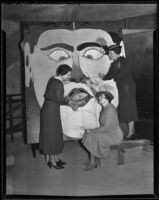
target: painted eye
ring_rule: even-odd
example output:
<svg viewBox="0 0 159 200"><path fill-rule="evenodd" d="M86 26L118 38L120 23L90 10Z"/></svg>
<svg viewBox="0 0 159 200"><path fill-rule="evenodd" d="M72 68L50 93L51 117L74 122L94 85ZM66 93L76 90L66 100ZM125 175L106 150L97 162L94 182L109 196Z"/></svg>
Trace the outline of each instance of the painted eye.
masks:
<svg viewBox="0 0 159 200"><path fill-rule="evenodd" d="M104 51L102 52L101 50L95 49L88 49L90 50L86 50L83 56L84 57L91 60L96 60L102 58L104 55Z"/></svg>
<svg viewBox="0 0 159 200"><path fill-rule="evenodd" d="M53 51L48 55L50 59L51 59L57 62L59 61L63 61L69 58L70 58L70 56L66 51L62 50L55 50Z"/></svg>

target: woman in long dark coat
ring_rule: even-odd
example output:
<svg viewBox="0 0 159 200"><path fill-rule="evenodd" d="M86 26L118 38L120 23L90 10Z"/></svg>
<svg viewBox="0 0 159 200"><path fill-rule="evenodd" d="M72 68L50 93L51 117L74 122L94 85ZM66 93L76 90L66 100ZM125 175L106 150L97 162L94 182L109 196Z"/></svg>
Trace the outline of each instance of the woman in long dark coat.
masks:
<svg viewBox="0 0 159 200"><path fill-rule="evenodd" d="M137 113L136 96L136 88L135 83L130 73L129 68L124 57L120 57L121 50L121 46L117 45L111 45L108 49L107 51L109 58L114 61L111 65L111 66L108 72L104 78L104 80L107 80L114 79L116 82L119 94L118 114L120 125L123 130L126 139L132 139L135 134L134 122L138 119Z"/></svg>
<svg viewBox="0 0 159 200"><path fill-rule="evenodd" d="M64 96L64 90L63 81L68 81L71 77L71 69L72 68L67 65L60 65L57 69L55 77L51 77L48 82L44 96L45 98L41 111L40 116L40 130L39 145L40 153L44 154L47 162L47 164L50 168L53 167L57 169L61 169L65 167L63 165L66 163L57 158L57 154L61 154L63 150L64 145L63 140L63 134L61 121L60 114L60 105L68 105L68 101Z"/></svg>

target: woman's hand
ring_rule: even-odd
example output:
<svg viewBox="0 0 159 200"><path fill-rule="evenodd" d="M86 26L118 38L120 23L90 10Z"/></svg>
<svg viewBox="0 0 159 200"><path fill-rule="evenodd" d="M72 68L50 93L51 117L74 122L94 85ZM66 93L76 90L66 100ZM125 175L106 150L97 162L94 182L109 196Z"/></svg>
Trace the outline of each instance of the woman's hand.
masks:
<svg viewBox="0 0 159 200"><path fill-rule="evenodd" d="M70 100L68 103L68 104L72 109L73 111L77 111L78 110L78 106L74 101Z"/></svg>
<svg viewBox="0 0 159 200"><path fill-rule="evenodd" d="M86 85L90 88L92 87L92 83L90 79L86 81Z"/></svg>
<svg viewBox="0 0 159 200"><path fill-rule="evenodd" d="M75 102L71 100L69 100L68 105L72 107L73 106L75 105Z"/></svg>
<svg viewBox="0 0 159 200"><path fill-rule="evenodd" d="M65 98L67 102L70 102L71 101L71 97L67 96Z"/></svg>

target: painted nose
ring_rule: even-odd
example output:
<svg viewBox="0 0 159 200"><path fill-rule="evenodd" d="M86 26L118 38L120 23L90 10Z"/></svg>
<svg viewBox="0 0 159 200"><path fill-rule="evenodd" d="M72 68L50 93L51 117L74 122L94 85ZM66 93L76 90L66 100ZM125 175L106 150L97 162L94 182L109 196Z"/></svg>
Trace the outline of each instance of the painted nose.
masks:
<svg viewBox="0 0 159 200"><path fill-rule="evenodd" d="M71 75L72 79L76 81L76 82L80 82L80 79L84 77L84 75L80 67L79 56L77 52L76 51L73 55L73 65Z"/></svg>

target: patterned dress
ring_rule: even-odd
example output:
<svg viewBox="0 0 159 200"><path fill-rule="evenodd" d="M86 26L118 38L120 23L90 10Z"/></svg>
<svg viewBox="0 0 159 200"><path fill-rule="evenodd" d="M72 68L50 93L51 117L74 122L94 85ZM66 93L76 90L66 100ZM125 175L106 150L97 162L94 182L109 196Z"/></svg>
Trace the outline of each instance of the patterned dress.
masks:
<svg viewBox="0 0 159 200"><path fill-rule="evenodd" d="M116 108L111 103L106 106L105 106L101 112L100 119L100 127L94 129L90 132L85 134L82 141L83 144L92 155L96 157L103 158L107 157L110 151L110 146L112 145L116 145L121 143L123 139L123 133L119 125L118 117L117 115Z"/></svg>

